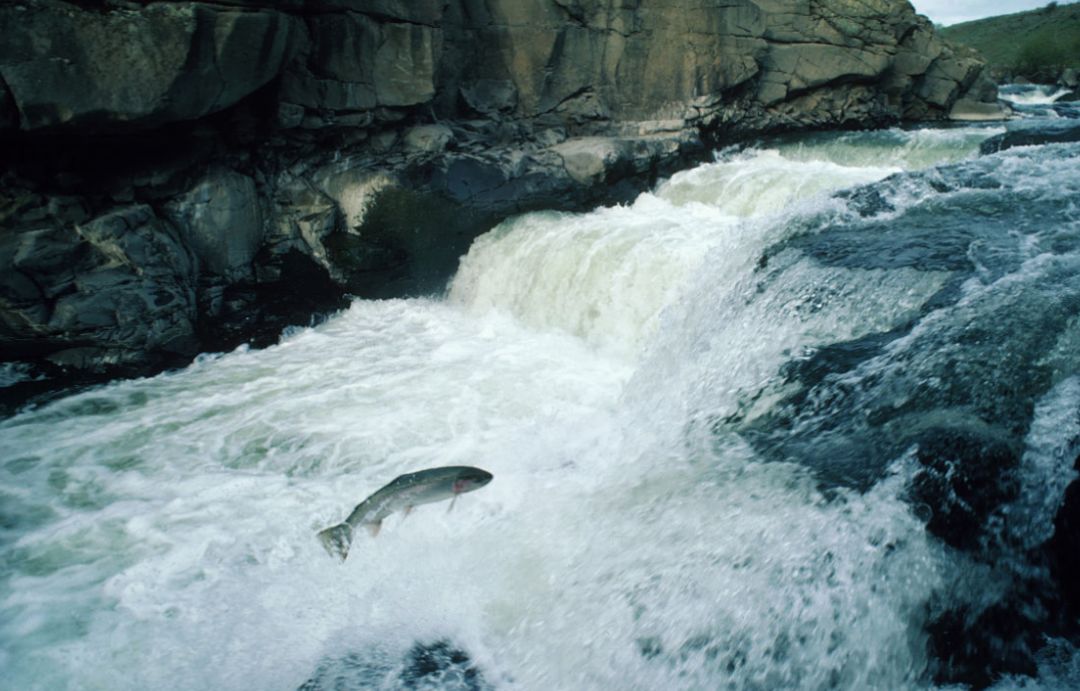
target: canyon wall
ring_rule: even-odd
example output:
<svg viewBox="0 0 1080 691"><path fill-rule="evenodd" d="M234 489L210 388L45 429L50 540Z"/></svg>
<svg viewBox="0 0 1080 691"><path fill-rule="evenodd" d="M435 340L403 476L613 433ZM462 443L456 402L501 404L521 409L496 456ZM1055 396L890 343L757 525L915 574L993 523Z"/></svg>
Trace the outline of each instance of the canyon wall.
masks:
<svg viewBox="0 0 1080 691"><path fill-rule="evenodd" d="M944 42L905 0L230 0L211 3L23 0L0 3L0 287L0 358L51 376L141 374L184 363L200 351L271 342L284 326L344 304L344 296L387 297L438 292L473 238L510 214L537 208L575 209L627 200L659 178L705 157L715 148L756 134L819 128L853 128L996 113L996 93L977 58Z"/></svg>

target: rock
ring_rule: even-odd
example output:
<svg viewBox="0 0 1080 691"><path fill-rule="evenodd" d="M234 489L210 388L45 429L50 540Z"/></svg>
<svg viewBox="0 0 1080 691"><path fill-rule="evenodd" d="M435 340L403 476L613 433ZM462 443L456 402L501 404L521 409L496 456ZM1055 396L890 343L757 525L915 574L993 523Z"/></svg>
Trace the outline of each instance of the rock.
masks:
<svg viewBox="0 0 1080 691"><path fill-rule="evenodd" d="M954 548L970 550L976 549L992 511L1017 495L1019 484L1015 476L1020 454L1008 441L985 430L955 427L927 430L917 442L916 460L923 467L911 479L910 498L915 504L929 509L927 530Z"/></svg>
<svg viewBox="0 0 1080 691"><path fill-rule="evenodd" d="M1002 151L1019 146L1031 146L1056 143L1063 143L1080 141L1080 120L1063 118L1049 121L1044 120L1034 121L1019 120L1008 123L1006 132L987 139L980 146L980 152L985 155Z"/></svg>
<svg viewBox="0 0 1080 691"><path fill-rule="evenodd" d="M436 58L441 37L438 31L430 27L413 24L388 24L383 29L381 42L376 53L373 73L378 104L382 106L409 106L429 101L435 94L434 78L437 66Z"/></svg>
<svg viewBox="0 0 1080 691"><path fill-rule="evenodd" d="M285 102L281 102L278 106L277 126L282 129L291 129L300 126L303 121L305 112L304 108L297 104Z"/></svg>
<svg viewBox="0 0 1080 691"><path fill-rule="evenodd" d="M415 127L407 131L404 136L404 144L406 149L415 153L433 154L443 152L455 136L448 126L440 125L427 125Z"/></svg>
<svg viewBox="0 0 1080 691"><path fill-rule="evenodd" d="M235 280L250 278L252 274L252 262L263 241L263 219L255 183L252 178L227 169L213 169L189 190L167 204L167 216L176 225L185 244L193 250L203 272Z"/></svg>
<svg viewBox="0 0 1080 691"><path fill-rule="evenodd" d="M967 98L963 98L956 101L949 112L949 119L955 121L994 121L1008 119L1009 113L998 103L986 103Z"/></svg>
<svg viewBox="0 0 1080 691"><path fill-rule="evenodd" d="M1073 67L1064 70L1058 80L1058 85L1069 89L1076 90L1080 85L1080 69Z"/></svg>
<svg viewBox="0 0 1080 691"><path fill-rule="evenodd" d="M936 684L949 686L960 685L965 688L986 689L1004 675L1035 676L1038 670L1035 664L1035 651L1045 642L1038 623L1031 620L1030 606L1025 607L1023 602L1006 601L996 603L981 611L963 607L947 610L928 623L927 627L929 651L932 657L930 671Z"/></svg>
<svg viewBox="0 0 1080 691"><path fill-rule="evenodd" d="M136 10L87 12L55 0L27 0L26 11L3 8L10 16L0 52L0 70L23 117L22 127L148 124L191 119L222 109L281 75L279 101L308 109L307 119L286 108L282 124L288 127L367 127L363 119L347 120L326 115L427 105L452 118L462 105L483 116L512 116L592 129L609 122L687 118L705 121L718 112L722 98L702 108L698 101L750 83L758 105L767 107L800 98L806 91L874 86L889 91L891 116L943 114L971 87L980 68L976 59L941 42L928 23L905 7L878 0L853 5L845 0L789 4L739 0L677 1L661 7L611 9L600 1L521 3L511 0L484 3L383 0L375 3L338 0L265 6L255 0L229 0L243 11L217 5L153 3ZM774 127L849 122L854 113L796 111L772 114ZM835 107L843 98L801 99L799 106ZM53 36L48 53L32 36ZM277 9L308 13L305 24ZM974 101L990 102L985 93L972 94ZM79 85L78 99L62 98ZM110 75L124 73L122 89Z"/></svg>
<svg viewBox="0 0 1080 691"><path fill-rule="evenodd" d="M478 114L490 116L511 113L517 104L517 89L513 82L508 80L479 79L460 87L460 93L467 106Z"/></svg>
<svg viewBox="0 0 1080 691"><path fill-rule="evenodd" d="M311 47L303 64L294 65L285 75L282 87L283 99L311 108L338 110L372 109L378 106L410 106L428 101L434 96L436 63L441 34L436 28L416 24L384 22L366 15L351 12L344 14L320 14L310 19Z"/></svg>
<svg viewBox="0 0 1080 691"><path fill-rule="evenodd" d="M439 689L445 691L485 691L492 688L467 652L455 646L447 640L438 640L431 643L416 643L401 656L384 650L375 649L359 653L352 653L340 658L322 663L311 678L299 687L298 691L324 691L346 689L382 688L409 689Z"/></svg>
<svg viewBox="0 0 1080 691"><path fill-rule="evenodd" d="M0 131L7 129L13 129L18 127L18 111L13 97L1 78L0 80Z"/></svg>
<svg viewBox="0 0 1080 691"><path fill-rule="evenodd" d="M94 128L137 125L143 127L195 119L231 106L271 81L291 58L299 31L297 21L278 12L224 10L198 4L155 3L137 11L87 12L59 1L37 0L24 6L1 6L0 76L6 83L19 114L19 125L24 131L59 126Z"/></svg>
<svg viewBox="0 0 1080 691"><path fill-rule="evenodd" d="M609 168L613 167L621 158L620 152L614 140L606 138L571 139L552 148L561 158L566 171L575 182L584 185L596 184L602 181Z"/></svg>
<svg viewBox="0 0 1080 691"><path fill-rule="evenodd" d="M341 11L362 12L375 16L388 18L394 21L435 26L443 20L445 2L440 0L307 0L303 3L316 13ZM266 0L245 0L251 4L264 5Z"/></svg>
<svg viewBox="0 0 1080 691"><path fill-rule="evenodd" d="M22 0L0 6L0 123L7 159L0 169L3 227L0 243L23 247L36 278L17 272L3 280L13 302L0 335L0 360L29 350L20 339L42 339L44 354L75 346L48 325L55 298L41 299L37 285L86 301L90 294L73 285L85 274L101 281L102 247L77 233L93 218L127 217L147 203L159 211L133 223L132 239L161 231L164 257L179 257L173 275L147 253L129 253L109 291L141 301L151 276L173 294L194 290L194 299L167 299L205 340L168 350L158 332L181 333L181 323L128 332L126 363L163 363L162 353L241 342L245 334L269 343L274 327L339 305L343 293L382 298L440 291L473 238L510 214L541 208L576 210L631 200L646 186L735 139L770 131L894 124L899 120L986 117L997 94L972 55L946 43L907 4L883 0L671 0L661 3L612 3L607 0L352 0L105 3ZM64 361L92 368L115 360L121 331L105 327L101 301L86 305L85 348ZM152 308L135 306L132 313L159 320Z"/></svg>
<svg viewBox="0 0 1080 691"><path fill-rule="evenodd" d="M1054 534L1046 546L1053 576L1065 605L1067 617L1076 618L1080 613L1080 480L1074 479L1066 488L1064 501L1054 520ZM1074 470L1080 470L1080 456L1074 463Z"/></svg>
<svg viewBox="0 0 1080 691"><path fill-rule="evenodd" d="M0 333L4 335L5 355L42 357L60 366L93 371L136 371L147 365L177 364L197 353L194 277L194 261L172 231L148 206L136 205L119 209L77 226L47 225L18 232L5 232L0 239L0 260L13 269L0 276Z"/></svg>

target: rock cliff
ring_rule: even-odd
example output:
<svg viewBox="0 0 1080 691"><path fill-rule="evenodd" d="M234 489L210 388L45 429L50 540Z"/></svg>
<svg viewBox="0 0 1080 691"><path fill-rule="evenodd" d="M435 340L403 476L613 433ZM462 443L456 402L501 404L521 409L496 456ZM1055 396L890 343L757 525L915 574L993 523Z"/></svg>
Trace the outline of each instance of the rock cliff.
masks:
<svg viewBox="0 0 1080 691"><path fill-rule="evenodd" d="M973 55L944 43L905 0L322 0L171 2L19 0L0 4L0 258L0 361L110 375L146 372L184 362L200 351L274 339L282 326L339 305L344 294L380 297L439 291L472 238L508 214L539 207L572 209L630 198L644 186L738 137L774 131L831 127L869 127L993 108L996 92Z"/></svg>

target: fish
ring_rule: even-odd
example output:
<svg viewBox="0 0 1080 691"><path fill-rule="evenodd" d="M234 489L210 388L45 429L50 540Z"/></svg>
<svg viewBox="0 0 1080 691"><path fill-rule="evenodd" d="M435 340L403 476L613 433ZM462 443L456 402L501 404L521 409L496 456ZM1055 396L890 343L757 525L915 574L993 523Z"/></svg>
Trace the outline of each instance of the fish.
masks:
<svg viewBox="0 0 1080 691"><path fill-rule="evenodd" d="M401 475L372 494L356 506L344 522L322 530L317 535L328 553L342 562L347 558L355 530L361 526L366 527L373 537L377 535L385 518L396 511L403 510L407 517L414 506L451 499L450 511L458 495L481 488L493 480L493 475L485 470L469 466L448 466L425 469Z"/></svg>

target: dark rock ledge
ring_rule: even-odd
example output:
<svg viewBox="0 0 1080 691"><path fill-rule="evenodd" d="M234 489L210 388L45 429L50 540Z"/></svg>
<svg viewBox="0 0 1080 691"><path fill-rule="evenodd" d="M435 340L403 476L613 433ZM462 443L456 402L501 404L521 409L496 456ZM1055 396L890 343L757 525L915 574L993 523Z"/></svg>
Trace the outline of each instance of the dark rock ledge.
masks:
<svg viewBox="0 0 1080 691"><path fill-rule="evenodd" d="M704 157L716 145L763 132L834 127L868 127L992 110L996 93L977 58L943 42L903 0L530 0L223 0L215 3L27 0L0 0L0 362L19 362L51 379L4 389L10 401L82 377L131 376L184 364L198 352L273 341L283 326L341 306L346 295L384 297L439 292L473 238L509 214L537 208L577 209L627 200L657 179Z"/></svg>

